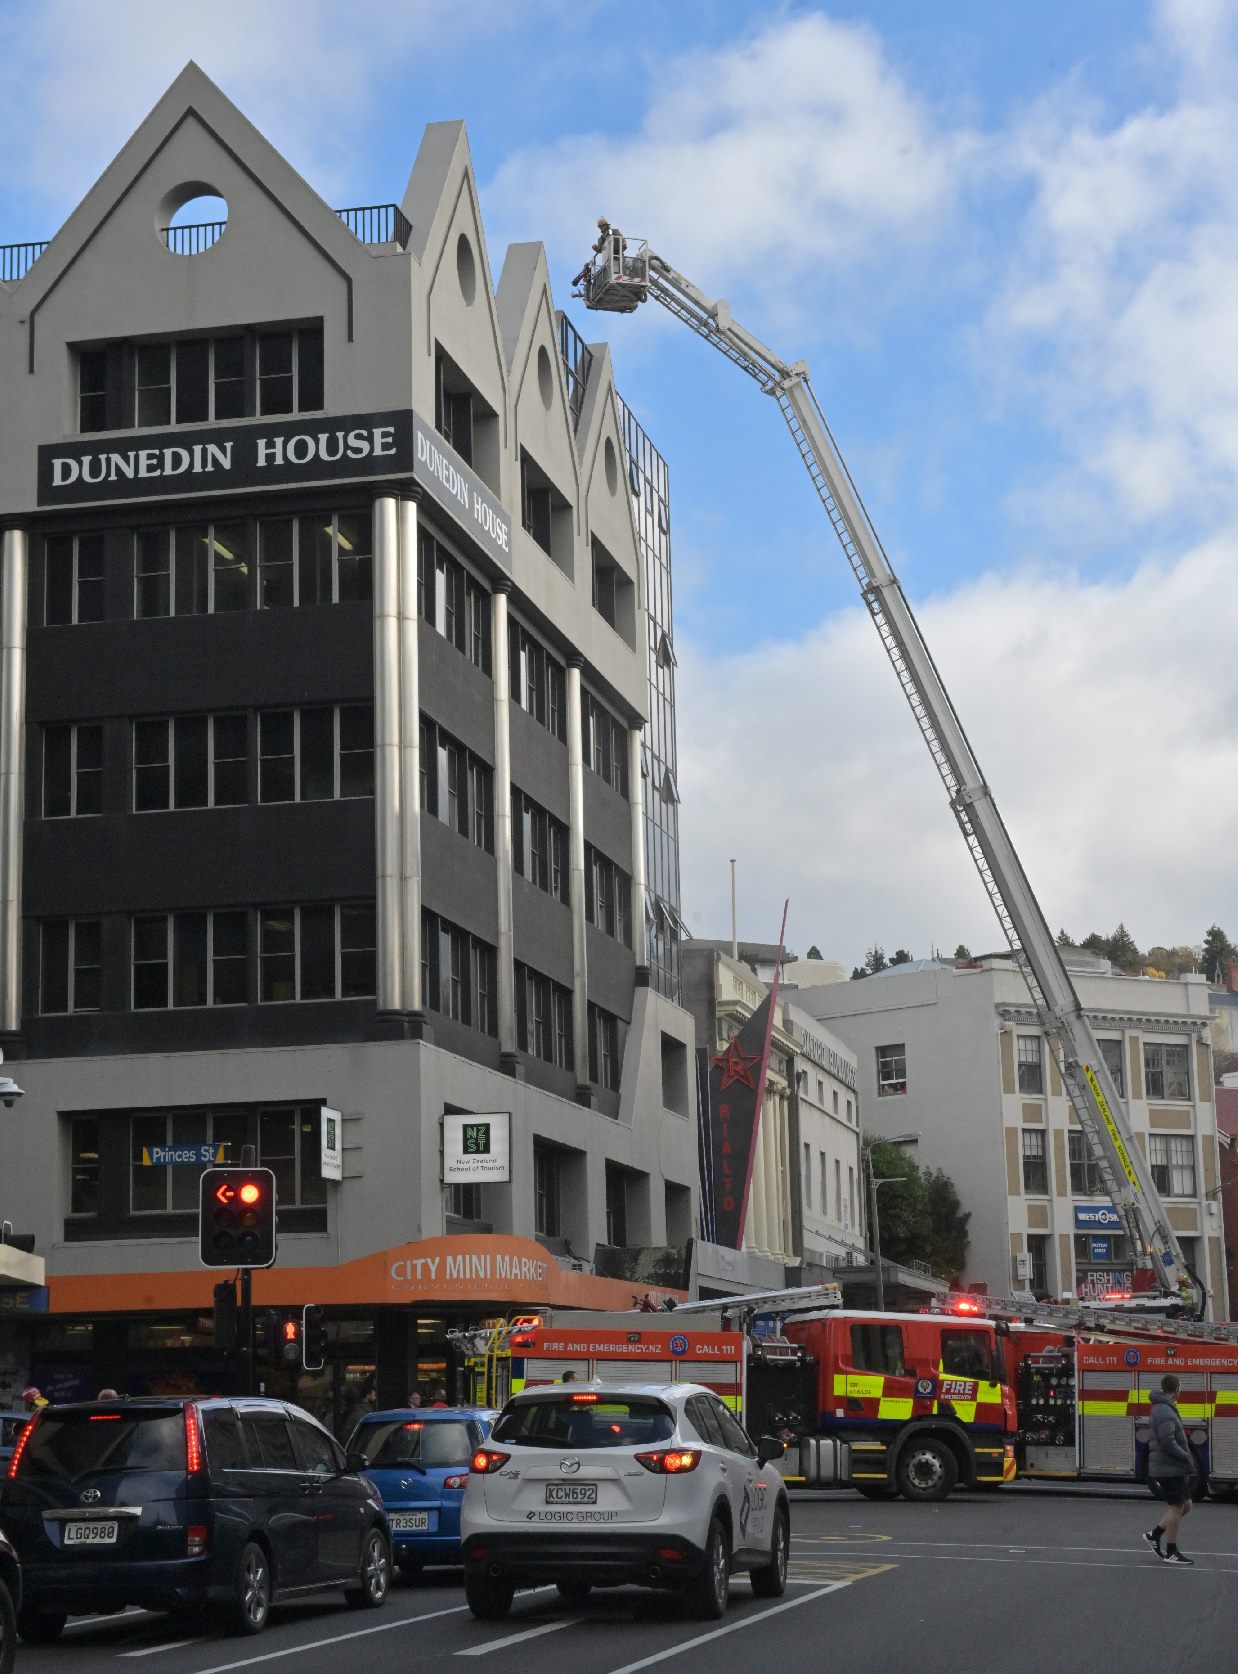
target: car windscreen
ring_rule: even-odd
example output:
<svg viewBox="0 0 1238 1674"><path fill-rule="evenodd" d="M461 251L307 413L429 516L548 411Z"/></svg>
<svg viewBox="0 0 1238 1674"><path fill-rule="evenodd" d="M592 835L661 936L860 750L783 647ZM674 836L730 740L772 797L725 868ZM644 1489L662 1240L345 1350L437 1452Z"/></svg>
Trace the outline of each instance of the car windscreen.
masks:
<svg viewBox="0 0 1238 1674"><path fill-rule="evenodd" d="M492 1441L550 1448L590 1449L650 1444L669 1440L674 1432L674 1419L668 1408L652 1397L586 1393L560 1394L509 1404L495 1424Z"/></svg>
<svg viewBox="0 0 1238 1674"><path fill-rule="evenodd" d="M427 1421L423 1420L376 1420L362 1425L352 1441L352 1448L365 1454L370 1467L377 1468L418 1465L426 1468L468 1464L473 1446L473 1439L467 1423L462 1420Z"/></svg>
<svg viewBox="0 0 1238 1674"><path fill-rule="evenodd" d="M57 1478L76 1480L85 1475L126 1471L184 1471L186 1467L186 1441L183 1408L169 1409L130 1409L116 1412L44 1411L36 1424L21 1460L20 1478Z"/></svg>

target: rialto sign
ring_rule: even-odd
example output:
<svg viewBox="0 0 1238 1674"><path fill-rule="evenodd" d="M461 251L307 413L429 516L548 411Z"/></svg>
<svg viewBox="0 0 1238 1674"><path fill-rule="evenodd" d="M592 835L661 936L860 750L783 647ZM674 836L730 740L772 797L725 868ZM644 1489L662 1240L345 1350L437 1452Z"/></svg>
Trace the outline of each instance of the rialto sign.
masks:
<svg viewBox="0 0 1238 1674"><path fill-rule="evenodd" d="M144 430L102 440L79 438L38 448L37 504L45 508L208 495L383 477L415 479L464 531L504 569L511 571L511 518L503 506L472 469L420 415L408 408L387 412L215 426L209 429Z"/></svg>

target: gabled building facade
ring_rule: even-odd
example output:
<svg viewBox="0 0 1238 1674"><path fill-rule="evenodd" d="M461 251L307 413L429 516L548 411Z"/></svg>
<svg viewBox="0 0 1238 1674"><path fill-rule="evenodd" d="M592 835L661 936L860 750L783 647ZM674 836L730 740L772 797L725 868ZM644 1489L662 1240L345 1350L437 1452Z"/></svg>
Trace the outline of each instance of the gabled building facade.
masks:
<svg viewBox="0 0 1238 1674"><path fill-rule="evenodd" d="M399 205L330 209L199 70L188 67L45 249L8 252L0 294L3 723L0 729L0 1032L25 1099L6 1127L0 1212L35 1234L47 1259L50 1326L22 1326L26 1374L74 1392L96 1379L135 1391L215 1366L201 1322L212 1288L197 1256L196 1168L151 1160L198 1148L274 1168L280 1196L280 1262L254 1284L263 1306L329 1305L333 1350L324 1379L279 1386L335 1417L367 1379L385 1400L455 1369L447 1328L517 1306L611 1295L590 1273L595 1245L686 1243L694 1228L696 1179L691 1020L649 976L643 740L650 710L646 579L609 353L573 367L539 244L512 246L494 285L463 124L430 125ZM443 1182L444 1116L492 1112L510 1132L510 1177ZM322 1177L322 1108L341 1113L342 1180ZM203 220L185 209L207 192L227 206Z"/></svg>

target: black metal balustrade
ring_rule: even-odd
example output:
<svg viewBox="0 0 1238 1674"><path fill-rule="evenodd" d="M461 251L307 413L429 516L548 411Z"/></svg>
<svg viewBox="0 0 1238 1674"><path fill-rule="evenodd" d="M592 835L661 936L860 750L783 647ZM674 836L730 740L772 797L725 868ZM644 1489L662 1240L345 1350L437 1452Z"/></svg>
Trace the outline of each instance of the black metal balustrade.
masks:
<svg viewBox="0 0 1238 1674"><path fill-rule="evenodd" d="M359 241L367 245L395 243L402 249L406 247L412 231L411 225L398 206L394 204L385 204L338 209L334 211Z"/></svg>
<svg viewBox="0 0 1238 1674"><path fill-rule="evenodd" d="M200 253L214 245L222 235L227 225L226 220L166 227L160 232L168 249L176 255L192 256Z"/></svg>
<svg viewBox="0 0 1238 1674"><path fill-rule="evenodd" d="M13 282L21 279L47 247L49 240L12 244L0 246L0 282Z"/></svg>

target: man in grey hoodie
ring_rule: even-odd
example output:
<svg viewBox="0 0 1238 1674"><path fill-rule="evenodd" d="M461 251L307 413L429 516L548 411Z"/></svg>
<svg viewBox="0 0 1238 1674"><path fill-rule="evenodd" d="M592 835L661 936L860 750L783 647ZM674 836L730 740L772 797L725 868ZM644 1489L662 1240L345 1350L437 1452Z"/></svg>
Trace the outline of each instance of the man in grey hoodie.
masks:
<svg viewBox="0 0 1238 1674"><path fill-rule="evenodd" d="M1179 1378L1169 1372L1161 1379L1161 1388L1150 1395L1150 1419L1151 1431L1148 1466L1149 1480L1165 1501L1167 1509L1156 1526L1141 1537L1165 1563L1188 1566L1194 1562L1179 1551L1176 1543L1181 1520L1191 1509L1190 1489L1194 1470L1194 1463L1176 1402L1180 1387Z"/></svg>

